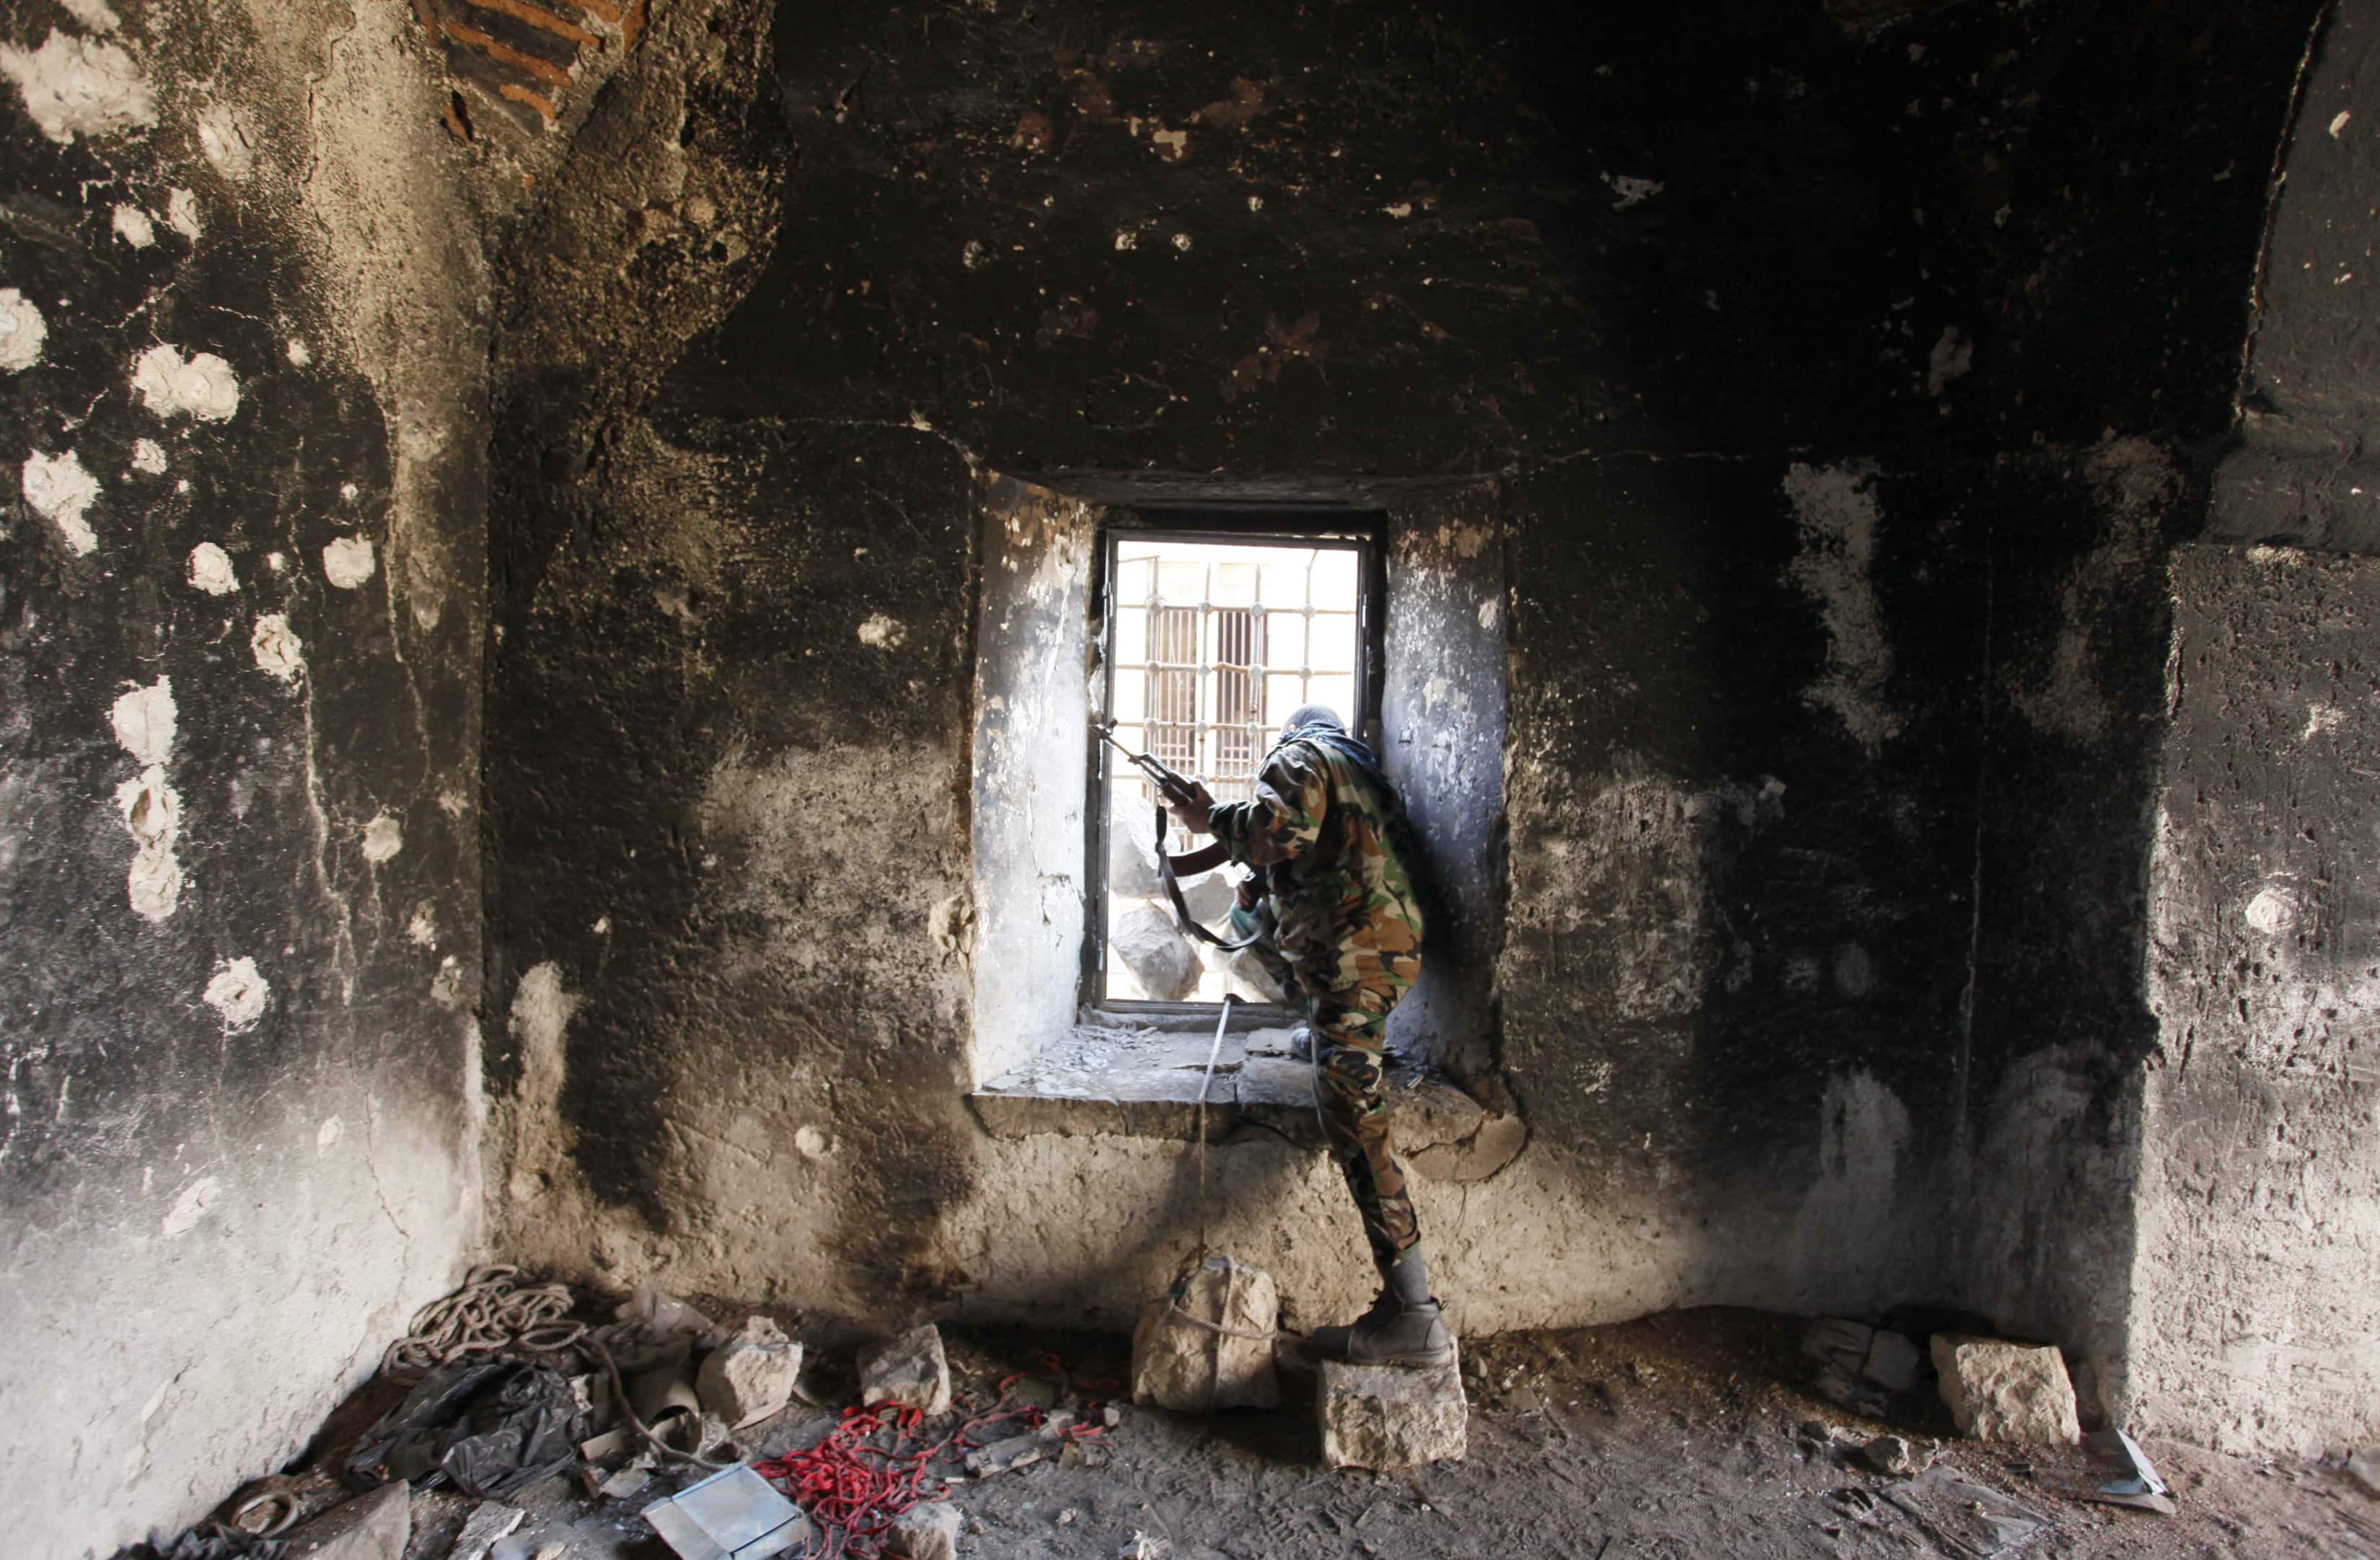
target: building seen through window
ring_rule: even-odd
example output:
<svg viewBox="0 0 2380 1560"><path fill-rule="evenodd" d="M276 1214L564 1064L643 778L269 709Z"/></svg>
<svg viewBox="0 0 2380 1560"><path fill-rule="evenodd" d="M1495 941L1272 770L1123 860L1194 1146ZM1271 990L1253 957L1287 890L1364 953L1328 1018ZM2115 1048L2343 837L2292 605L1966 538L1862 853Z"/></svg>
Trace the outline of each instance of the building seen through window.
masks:
<svg viewBox="0 0 2380 1560"><path fill-rule="evenodd" d="M1258 769L1288 714L1305 703L1327 703L1353 724L1360 717L1365 621L1363 554L1359 542L1314 539L1211 541L1124 532L1111 541L1106 702L1121 742L1204 783L1219 801L1247 801ZM1135 768L1101 760L1110 846L1099 997L1113 1002L1217 1002L1229 991L1251 1002L1278 1000L1259 970L1180 934L1156 879L1149 850L1157 790ZM1236 868L1184 882L1194 915L1211 927L1225 931ZM1167 842L1176 855L1192 845L1176 828Z"/></svg>

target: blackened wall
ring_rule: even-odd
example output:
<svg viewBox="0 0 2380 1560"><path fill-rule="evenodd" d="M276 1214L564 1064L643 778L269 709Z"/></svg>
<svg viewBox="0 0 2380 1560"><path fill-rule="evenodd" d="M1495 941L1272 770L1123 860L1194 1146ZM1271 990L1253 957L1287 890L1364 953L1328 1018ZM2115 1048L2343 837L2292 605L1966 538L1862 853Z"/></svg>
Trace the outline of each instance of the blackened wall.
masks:
<svg viewBox="0 0 2380 1560"><path fill-rule="evenodd" d="M198 1519L240 1479L290 1458L408 1316L480 1253L477 1030L484 294L475 239L426 80L404 51L401 10L164 5L13 6L0 28L0 417L10 490L0 542L0 1323L8 1333L0 1481L13 1554L79 1557Z"/></svg>
<svg viewBox="0 0 2380 1560"><path fill-rule="evenodd" d="M2203 520L2203 471L2226 429L2272 164L2313 16L2204 4L1894 8L1873 23L1760 4L1560 21L1403 7L811 7L687 6L605 95L516 252L499 359L501 649L493 678L494 993L516 1018L491 1066L513 1094L515 1231L552 1258L889 1311L942 1299L981 1311L1119 1318L1170 1260L1184 1213L1170 1146L1111 1139L991 1142L965 1116L969 707L977 476L1031 476L1059 492L1356 495L1392 511L1399 483L1469 482L1506 653L1503 881L1481 1068L1529 1120L1530 1150L1487 1188L1421 1192L1465 1325L1587 1320L1707 1298L1823 1310L1980 1296L1977 1274L2022 1274L1989 1302L2093 1356L2122 1350L2123 1290L2009 1257L2058 1240L2123 1272L2131 1227L2066 1190L2122 1148L2145 1024L2139 979L2164 548ZM1295 1269L1302 1305L1357 1298L1356 1242L1310 1158L1234 1148L1244 1249ZM2053 1049L2098 1138L2029 1132L2034 1101L2005 1081Z"/></svg>

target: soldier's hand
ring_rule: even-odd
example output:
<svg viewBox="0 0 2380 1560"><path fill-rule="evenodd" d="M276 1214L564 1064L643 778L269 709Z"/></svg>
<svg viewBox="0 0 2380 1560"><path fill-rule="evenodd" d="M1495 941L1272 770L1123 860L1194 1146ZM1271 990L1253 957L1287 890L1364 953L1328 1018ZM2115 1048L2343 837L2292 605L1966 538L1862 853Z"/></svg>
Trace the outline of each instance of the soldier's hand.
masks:
<svg viewBox="0 0 2380 1560"><path fill-rule="evenodd" d="M1187 798L1169 796L1166 804L1183 826L1192 834L1211 833L1210 812L1214 799L1203 783L1193 782L1193 795Z"/></svg>
<svg viewBox="0 0 2380 1560"><path fill-rule="evenodd" d="M1257 909L1267 896L1258 876L1252 874L1241 879L1236 885L1236 903L1241 909L1252 912Z"/></svg>

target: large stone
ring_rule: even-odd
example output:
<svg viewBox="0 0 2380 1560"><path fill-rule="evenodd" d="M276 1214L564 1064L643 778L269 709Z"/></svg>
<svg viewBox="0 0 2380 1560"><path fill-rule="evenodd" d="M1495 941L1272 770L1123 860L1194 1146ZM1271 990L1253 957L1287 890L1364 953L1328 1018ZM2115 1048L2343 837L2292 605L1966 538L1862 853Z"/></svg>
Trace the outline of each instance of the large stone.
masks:
<svg viewBox="0 0 2380 1560"><path fill-rule="evenodd" d="M1233 1407L1276 1408L1281 1400L1272 1347L1278 1322L1278 1291L1269 1274L1221 1256L1213 1256L1145 1307L1133 1338L1133 1390L1135 1402L1182 1411L1201 1412Z"/></svg>
<svg viewBox="0 0 2380 1560"><path fill-rule="evenodd" d="M1932 1338L1931 1351L1942 1395L1961 1432L1976 1439L2031 1444L2071 1444L2081 1438L2075 1395L2060 1353L2055 1347L2024 1345L1969 1335L1944 1334Z"/></svg>
<svg viewBox="0 0 2380 1560"><path fill-rule="evenodd" d="M1151 898L1161 893L1161 882L1157 869L1151 810L1137 803L1120 803L1111 810L1108 839L1108 894L1114 898Z"/></svg>
<svg viewBox="0 0 2380 1560"><path fill-rule="evenodd" d="M862 1366L862 1395L865 1405L887 1403L921 1409L928 1416L941 1415L950 1408L952 1391L948 1366L939 1330L931 1323L923 1323L896 1337L868 1358Z"/></svg>
<svg viewBox="0 0 2380 1560"><path fill-rule="evenodd" d="M1272 970L1254 948L1239 950L1230 955L1226 968L1232 980L1247 991L1254 993L1264 1001L1275 1004L1286 1004L1287 993Z"/></svg>
<svg viewBox="0 0 2380 1560"><path fill-rule="evenodd" d="M1188 938L1176 927L1171 910L1145 904L1126 910L1113 921L1110 950L1136 978L1150 1001L1177 1001L1186 997L1197 983L1203 969Z"/></svg>
<svg viewBox="0 0 2380 1560"><path fill-rule="evenodd" d="M410 1489L405 1481L395 1481L348 1501L310 1520L289 1536L288 1560L402 1560L410 1537Z"/></svg>
<svg viewBox="0 0 2380 1560"><path fill-rule="evenodd" d="M508 1536L521 1525L527 1515L523 1509L494 1501L481 1501L469 1514L450 1553L449 1560L486 1560L498 1542Z"/></svg>
<svg viewBox="0 0 2380 1560"><path fill-rule="evenodd" d="M891 1531L891 1553L904 1560L956 1560L964 1517L954 1505L938 1502L917 1505L895 1518Z"/></svg>
<svg viewBox="0 0 2380 1560"><path fill-rule="evenodd" d="M1427 1369L1354 1365L1327 1360L1320 1365L1318 1387L1318 1417L1321 1426L1324 1461L1328 1467L1391 1471L1439 1460L1462 1460L1467 1449L1467 1404L1457 1363Z"/></svg>
<svg viewBox="0 0 2380 1560"><path fill-rule="evenodd" d="M1219 925L1233 905L1236 896L1230 872L1220 870L1177 880L1184 895L1184 902L1194 920L1211 928Z"/></svg>
<svg viewBox="0 0 2380 1560"><path fill-rule="evenodd" d="M792 1397L803 1360L803 1350L767 1316L749 1316L740 1331L704 1359L696 1385L703 1410L720 1419L731 1429L740 1429L778 1413Z"/></svg>

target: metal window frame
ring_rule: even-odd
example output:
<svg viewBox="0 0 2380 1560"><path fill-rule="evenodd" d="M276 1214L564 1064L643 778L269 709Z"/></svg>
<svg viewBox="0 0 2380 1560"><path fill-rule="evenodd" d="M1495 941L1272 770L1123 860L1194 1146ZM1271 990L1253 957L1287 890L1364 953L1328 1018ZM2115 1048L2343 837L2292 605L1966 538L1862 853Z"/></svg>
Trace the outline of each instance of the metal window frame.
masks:
<svg viewBox="0 0 2380 1560"><path fill-rule="evenodd" d="M1356 621L1352 728L1377 750L1379 745L1379 697L1384 682L1385 516L1335 506L1250 506L1245 510L1120 510L1108 513L1093 553L1095 578L1087 595L1092 617L1087 639L1099 650L1091 688L1092 720L1105 720L1113 701L1119 542L1124 540L1305 549L1330 547L1353 551L1357 559ZM1084 1011L1133 1017L1160 1028L1209 1025L1221 1005L1218 1001L1158 1002L1107 998L1103 992L1108 944L1108 792L1119 757L1107 743L1090 740L1086 809L1087 882L1091 885L1077 1004ZM1300 1016L1281 1004L1234 1003L1233 1030L1277 1027Z"/></svg>

